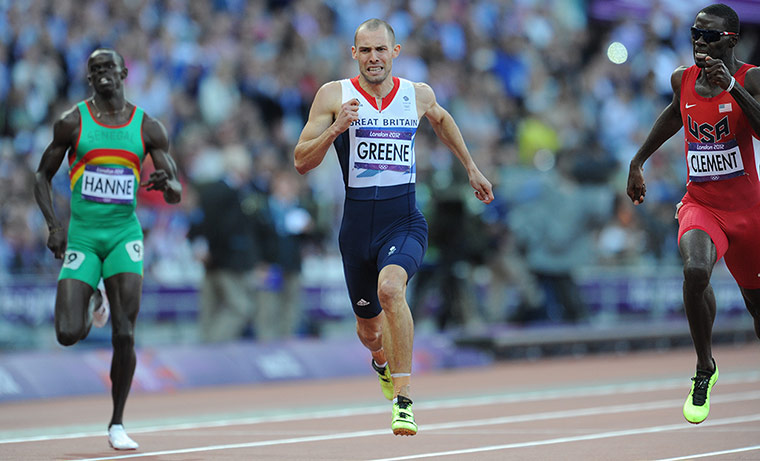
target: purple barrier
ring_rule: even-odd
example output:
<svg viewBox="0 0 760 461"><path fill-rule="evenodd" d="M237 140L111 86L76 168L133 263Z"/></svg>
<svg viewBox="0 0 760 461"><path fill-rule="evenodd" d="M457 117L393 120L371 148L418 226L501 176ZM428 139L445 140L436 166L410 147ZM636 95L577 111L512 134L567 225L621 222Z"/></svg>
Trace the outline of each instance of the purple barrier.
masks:
<svg viewBox="0 0 760 461"><path fill-rule="evenodd" d="M368 353L354 337L334 340L297 340L265 344L243 342L213 345L166 346L138 350L137 368L133 382L133 392L161 392L206 386L245 384L264 382L366 375L371 376ZM75 348L45 352L19 352L0 355L0 402L88 394L108 394L110 387L109 373L111 356L110 349L79 349ZM451 367L487 365L493 362L491 354L471 349L457 347L447 337L416 338L413 368L416 373Z"/></svg>
<svg viewBox="0 0 760 461"><path fill-rule="evenodd" d="M638 0L592 0L589 5L589 14L592 18L610 21L616 21L626 18L633 18L643 21L649 20L653 8L663 8L663 4L655 2L646 2ZM748 24L752 23L756 24L760 23L760 11L755 0L734 0L727 2L737 13L742 23ZM664 9L674 11L679 17L683 14L689 14L685 19L690 22L698 10L711 2L689 4L685 2L681 4L671 1L680 8L668 7L666 2Z"/></svg>
<svg viewBox="0 0 760 461"><path fill-rule="evenodd" d="M653 270L646 276L612 272L579 278L578 283L583 299L592 314L608 313L624 316L637 316L643 319L658 319L683 316L683 298L682 291L683 277L679 269L665 274ZM718 311L723 315L743 315L746 310L740 289L722 264L716 267L711 283L716 298Z"/></svg>
<svg viewBox="0 0 760 461"><path fill-rule="evenodd" d="M626 315L631 314L658 319L675 314L680 316L682 309L682 275L679 268L666 267L649 270L644 273L618 268L598 268L594 271L580 274L577 279L581 294L591 313L613 313ZM0 328L5 324L32 327L52 324L55 295L55 279L12 278L0 282ZM165 286L146 282L143 288L143 296L140 313L140 322L195 321L198 311L198 289L194 286ZM304 314L314 321L325 321L345 319L352 316L343 280L332 280L319 285L307 284L303 287ZM711 281L720 311L733 313L745 311L741 293L723 264L717 266ZM483 286L478 289L484 291L494 287ZM0 348L4 343L0 337Z"/></svg>
<svg viewBox="0 0 760 461"><path fill-rule="evenodd" d="M17 277L0 282L0 321L6 321L12 323L19 323L32 326L52 323L57 283L55 279L51 278L42 279L31 277ZM144 286L140 314L140 319L169 320L180 318L192 319L197 315L198 305L198 289L193 286L167 286L154 284L146 282Z"/></svg>

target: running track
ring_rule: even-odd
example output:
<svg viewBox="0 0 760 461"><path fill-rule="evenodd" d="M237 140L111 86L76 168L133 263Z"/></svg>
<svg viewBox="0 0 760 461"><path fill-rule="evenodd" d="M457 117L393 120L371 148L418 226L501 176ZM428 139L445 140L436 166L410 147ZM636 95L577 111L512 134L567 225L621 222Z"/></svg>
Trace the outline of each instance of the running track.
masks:
<svg viewBox="0 0 760 461"><path fill-rule="evenodd" d="M389 430L390 406L382 397L374 376L338 380L304 381L230 388L213 388L164 394L134 394L128 403L124 422L131 436L141 444L139 451L119 452L109 449L104 429L111 412L108 395L0 404L0 460L105 460L126 459L171 461L180 460L479 460L756 460L760 459L760 348L757 341L746 345L714 348L721 375L712 396L712 411L706 422L696 427L685 422L681 413L695 359L691 349L618 355L555 358L531 362L508 362L485 368L461 369L412 376L416 416L421 431L414 437L394 437Z"/></svg>

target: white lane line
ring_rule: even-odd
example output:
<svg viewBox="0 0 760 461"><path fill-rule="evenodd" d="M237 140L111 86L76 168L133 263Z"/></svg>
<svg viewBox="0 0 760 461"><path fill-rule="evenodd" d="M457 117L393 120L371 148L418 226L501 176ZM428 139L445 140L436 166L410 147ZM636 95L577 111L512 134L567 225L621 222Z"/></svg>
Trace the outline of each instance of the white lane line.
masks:
<svg viewBox="0 0 760 461"><path fill-rule="evenodd" d="M184 454L215 451L268 446L315 442L365 437L369 436L388 435L390 431L389 429L361 431L338 434L303 437L275 440L268 440L257 442L207 446L201 447L130 454L110 457L88 458L80 459L80 461L99 461L127 459L168 455Z"/></svg>
<svg viewBox="0 0 760 461"><path fill-rule="evenodd" d="M536 413L523 415L433 424L426 424L420 429L427 432L431 431L508 424L525 422L631 412L667 408L680 408L683 401L679 399L639 404L617 405L561 411ZM382 429L272 440L234 444L206 446L155 452L137 453L112 457L90 458L82 461L92 461L126 459L175 454L183 454L245 448L315 442L383 435L389 435L389 429ZM410 459L498 450L586 440L669 430L682 429L692 426L685 423L680 424L639 429L609 432L572 437L566 437L544 441L520 443L432 454L415 455L411 457L395 458L389 459ZM724 403L730 401L743 401L751 399L760 399L760 390L742 393L728 394L721 399ZM760 414L747 417L729 418L713 421L711 425L730 424L737 422L760 420Z"/></svg>
<svg viewBox="0 0 760 461"><path fill-rule="evenodd" d="M684 379L670 379L596 386L588 386L560 390L556 389L524 392L513 392L509 394L451 399L415 403L415 410L433 410L468 406L505 404L518 402L540 401L620 394L653 392L684 387ZM389 410L386 405L376 406L282 414L275 414L250 417L230 418L208 421L194 421L183 423L170 423L139 427L137 423L132 423L128 429L129 434L152 433L179 430L188 430L279 422L316 420L385 413ZM55 432L41 435L21 436L0 433L0 445L5 444L74 439L105 436L106 430L81 431L70 433L60 433L61 429L50 428L39 430ZM760 372L740 372L728 376L722 375L720 383L724 385L752 383L760 381ZM713 401L722 397L714 396Z"/></svg>
<svg viewBox="0 0 760 461"><path fill-rule="evenodd" d="M648 427L628 430L614 431L578 436L566 437L535 441L508 444L432 453L428 453L398 457L375 459L370 461L399 461L459 455L520 448L533 447L548 445L601 439L663 432L687 429L693 427L685 423ZM748 416L712 420L708 426L715 426L760 421L760 415L752 415ZM679 460L690 459L690 457L672 459Z"/></svg>
<svg viewBox="0 0 760 461"><path fill-rule="evenodd" d="M679 461L710 457L723 455L728 454L740 453L744 452L760 450L760 445L753 446L719 451L704 453L696 454L680 457L670 458L655 460L653 461Z"/></svg>

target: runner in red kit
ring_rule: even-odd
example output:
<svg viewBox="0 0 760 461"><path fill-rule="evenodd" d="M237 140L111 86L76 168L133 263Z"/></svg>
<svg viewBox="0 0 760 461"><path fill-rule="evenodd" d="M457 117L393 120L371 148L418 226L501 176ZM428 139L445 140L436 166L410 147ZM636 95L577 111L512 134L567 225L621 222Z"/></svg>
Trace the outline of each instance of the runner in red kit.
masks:
<svg viewBox="0 0 760 461"><path fill-rule="evenodd" d="M659 116L644 143L630 163L627 193L636 206L643 202L646 191L643 175L643 163L666 141L684 127L687 174L687 192L677 207L679 226L678 242L684 265L683 297L685 309L697 357L696 372L683 411L686 420L697 425L709 414L710 393L718 377L718 369L712 356L711 345L712 328L716 314L716 303L710 280L713 266L722 256L740 288L747 308L753 317L756 334L760 337L760 244L756 241L760 231L760 183L758 176L760 145L760 69L740 61L733 54L739 39L739 20L735 11L724 4L715 4L704 8L698 13L691 31L695 66L677 68L672 74L673 100Z"/></svg>

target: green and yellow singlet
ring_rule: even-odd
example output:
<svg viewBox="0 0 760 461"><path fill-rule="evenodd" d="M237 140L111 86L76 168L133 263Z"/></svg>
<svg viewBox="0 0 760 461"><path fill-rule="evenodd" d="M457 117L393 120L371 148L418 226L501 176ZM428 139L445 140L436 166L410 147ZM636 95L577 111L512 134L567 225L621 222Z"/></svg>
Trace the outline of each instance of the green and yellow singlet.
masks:
<svg viewBox="0 0 760 461"><path fill-rule="evenodd" d="M140 182L141 165L146 153L142 134L143 110L135 106L128 122L122 125L113 126L104 124L95 119L87 102L83 101L77 104L80 114L80 135L73 152L69 152L69 171L72 194L71 201L71 214L73 219L98 223L115 221L132 216L136 208L137 192Z"/></svg>

